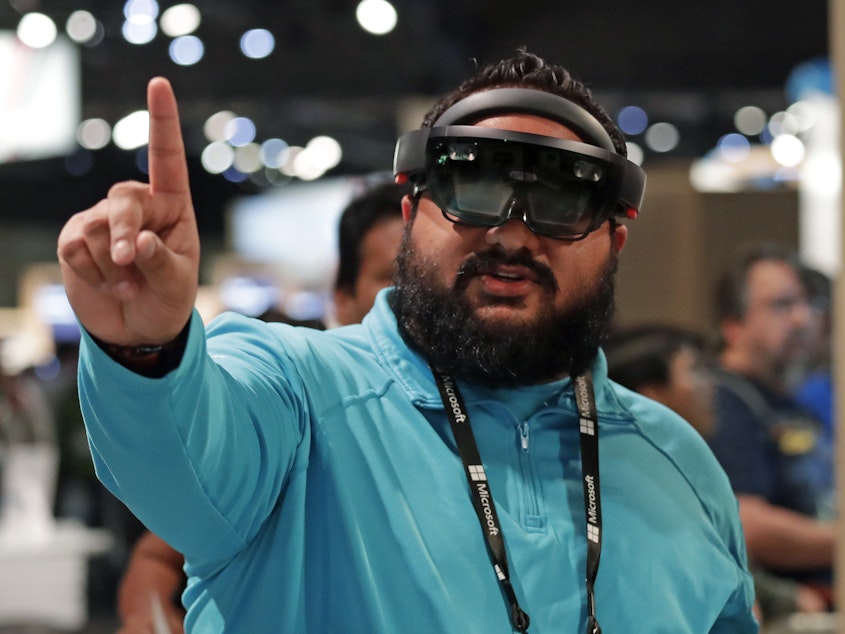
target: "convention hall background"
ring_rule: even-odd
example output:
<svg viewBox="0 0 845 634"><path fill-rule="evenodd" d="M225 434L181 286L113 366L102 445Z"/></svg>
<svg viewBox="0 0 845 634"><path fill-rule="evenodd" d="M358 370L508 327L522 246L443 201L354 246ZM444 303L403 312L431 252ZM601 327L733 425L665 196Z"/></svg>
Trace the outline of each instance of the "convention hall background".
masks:
<svg viewBox="0 0 845 634"><path fill-rule="evenodd" d="M268 296L290 299L290 310L321 311L334 267L334 222L345 201L364 183L389 172L397 135L418 125L427 106L482 64L509 56L520 46L570 68L627 129L632 155L649 174L645 201L621 260L617 317L622 324L661 319L708 330L713 280L729 250L747 239L768 237L798 248L811 264L833 275L839 267L839 111L833 91L837 3L752 0L730 3L608 0L602 3L485 0L392 0L394 27L383 34L368 32L358 21L385 9L385 0L193 0L200 21L189 31L174 18L176 2L145 0L0 0L0 340L12 341L4 353L17 364L40 363L51 352L50 341L65 325L55 263L56 238L63 223L74 213L94 204L119 179L145 179L144 139L132 138L132 124L143 123L145 84L150 77L161 74L172 80L179 102L203 247L201 299L207 312ZM21 43L19 28L33 12L49 17L58 32L53 43ZM224 294L251 284L252 296Z"/></svg>

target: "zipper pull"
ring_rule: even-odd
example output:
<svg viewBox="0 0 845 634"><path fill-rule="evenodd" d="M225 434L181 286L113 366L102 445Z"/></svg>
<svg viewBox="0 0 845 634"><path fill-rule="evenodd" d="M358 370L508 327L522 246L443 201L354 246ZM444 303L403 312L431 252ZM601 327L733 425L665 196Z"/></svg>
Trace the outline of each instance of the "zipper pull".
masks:
<svg viewBox="0 0 845 634"><path fill-rule="evenodd" d="M520 444L522 451L527 453L529 449L529 426L527 422L523 422L519 424L518 428L520 439Z"/></svg>

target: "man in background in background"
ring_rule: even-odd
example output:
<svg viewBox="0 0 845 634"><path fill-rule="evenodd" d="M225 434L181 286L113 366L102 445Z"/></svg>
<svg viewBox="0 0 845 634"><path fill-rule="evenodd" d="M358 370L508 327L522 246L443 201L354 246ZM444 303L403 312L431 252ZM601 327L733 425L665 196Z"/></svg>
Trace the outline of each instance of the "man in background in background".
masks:
<svg viewBox="0 0 845 634"><path fill-rule="evenodd" d="M401 212L401 200L410 190L410 186L388 182L372 186L352 200L342 212L338 226L338 266L334 296L334 316L339 326L360 322L371 307L379 290L391 284L395 270L395 259L401 242L404 224ZM184 557L152 532L148 531L137 540L118 591L118 613L122 626L117 634L143 634L165 631L175 634L183 632L184 611L180 598L186 579L183 567ZM265 321L282 321L275 317Z"/></svg>
<svg viewBox="0 0 845 634"><path fill-rule="evenodd" d="M394 276L396 255L401 242L404 225L401 214L401 198L410 192L410 186L388 182L374 187L356 198L346 207L340 218L338 228L338 243L339 257L334 296L335 318L340 325L359 323L372 306L379 290L390 285Z"/></svg>
<svg viewBox="0 0 845 634"><path fill-rule="evenodd" d="M795 368L807 355L810 344L811 311L797 256L777 244L765 243L745 247L721 276L717 289L716 308L721 339L716 395L716 426L708 441L730 479L738 501L750 560L767 570L816 587L828 601L831 597L832 568L836 538L831 505L831 492L825 484L820 466L826 458L819 442L820 423L792 399L790 382Z"/></svg>
<svg viewBox="0 0 845 634"><path fill-rule="evenodd" d="M604 347L608 362L608 376L622 385L662 403L680 415L705 437L713 431L713 403L714 389L704 350L704 338L692 331L670 325L643 325L617 331Z"/></svg>
<svg viewBox="0 0 845 634"><path fill-rule="evenodd" d="M608 363L608 376L622 385L666 405L684 418L706 439L712 434L715 426L714 411L715 386L712 371L712 361L703 336L691 330L671 325L648 324L617 330L604 347ZM826 607L825 601L813 588L789 579L772 574L758 567L752 567L758 604L757 617L766 625L797 612L809 613L823 611Z"/></svg>

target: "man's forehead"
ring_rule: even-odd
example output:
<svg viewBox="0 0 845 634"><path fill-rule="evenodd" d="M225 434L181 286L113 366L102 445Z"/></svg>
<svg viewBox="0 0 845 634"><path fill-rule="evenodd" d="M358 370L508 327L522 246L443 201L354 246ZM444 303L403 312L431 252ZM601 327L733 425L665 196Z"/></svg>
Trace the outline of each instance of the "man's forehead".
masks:
<svg viewBox="0 0 845 634"><path fill-rule="evenodd" d="M765 260L757 263L750 269L748 280L748 294L750 303L766 303L775 300L800 300L806 298L806 290L797 271L789 263L775 260Z"/></svg>
<svg viewBox="0 0 845 634"><path fill-rule="evenodd" d="M484 118L474 123L475 126L496 129L528 133L582 142L583 140L572 128L562 123L538 115L519 113L503 113Z"/></svg>

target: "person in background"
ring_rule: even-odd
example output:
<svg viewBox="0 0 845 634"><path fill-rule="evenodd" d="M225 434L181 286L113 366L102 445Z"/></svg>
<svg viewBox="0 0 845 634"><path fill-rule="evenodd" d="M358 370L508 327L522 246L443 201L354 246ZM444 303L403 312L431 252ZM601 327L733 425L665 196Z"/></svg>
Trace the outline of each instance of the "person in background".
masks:
<svg viewBox="0 0 845 634"><path fill-rule="evenodd" d="M403 225L400 200L411 191L409 186L388 182L371 186L352 200L342 211L338 226L338 269L335 286L335 317L339 325L358 323L372 306L377 292L391 283L395 270L395 259L401 242ZM184 611L180 598L186 582L183 556L154 533L147 531L136 543L118 590L118 615L122 624L118 634L148 634L157 620L165 620L171 634L183 632ZM279 310L269 310L259 317L262 321L292 323ZM323 329L322 323L298 323L312 328Z"/></svg>
<svg viewBox="0 0 845 634"><path fill-rule="evenodd" d="M715 386L712 371L713 362L703 335L689 329L665 324L644 324L617 330L605 346L608 363L608 376L622 385L657 401L676 411L706 439L711 435L715 426L714 411ZM797 612L811 613L826 610L826 603L816 590L811 587L771 573L762 568L752 566L758 603L758 619L768 625Z"/></svg>
<svg viewBox="0 0 845 634"><path fill-rule="evenodd" d="M359 323L371 308L379 291L391 284L396 270L395 262L402 236L404 225L401 214L401 199L411 191L410 185L387 182L372 187L357 197L343 210L338 225L338 269L335 282L334 299L335 318L340 325Z"/></svg>
<svg viewBox="0 0 845 634"><path fill-rule="evenodd" d="M433 106L420 127L398 140L393 172L415 188L401 203L405 227L394 287L382 290L361 324L319 331L224 314L205 327L195 309L200 248L174 91L163 77L148 83L150 183L127 182L112 186L106 199L69 219L59 237L58 252L68 296L84 330L80 353L80 398L99 476L149 527L186 555L187 632L344 632L473 631L596 632L665 630L716 633L758 631L741 527L729 481L698 434L671 411L608 380L601 346L612 323L615 269L645 191L644 171L626 158L626 141L615 123L567 69L522 51L481 69ZM633 583L648 561L649 584Z"/></svg>
<svg viewBox="0 0 845 634"><path fill-rule="evenodd" d="M811 310L796 254L776 244L766 242L744 246L722 273L717 286L716 306L721 343L716 378L716 427L707 440L730 479L738 501L750 559L765 570L815 588L826 601L832 600L832 569L836 538L830 502L833 496L818 467L827 459L818 442L821 424L792 398L789 380L794 374L794 367L806 357L810 345Z"/></svg>
<svg viewBox="0 0 845 634"><path fill-rule="evenodd" d="M649 324L617 330L604 347L608 362L608 377L628 388L655 400L674 410L688 422L705 438L712 432L714 421L713 401L714 389L703 336L691 330L675 326L659 324Z"/></svg>

